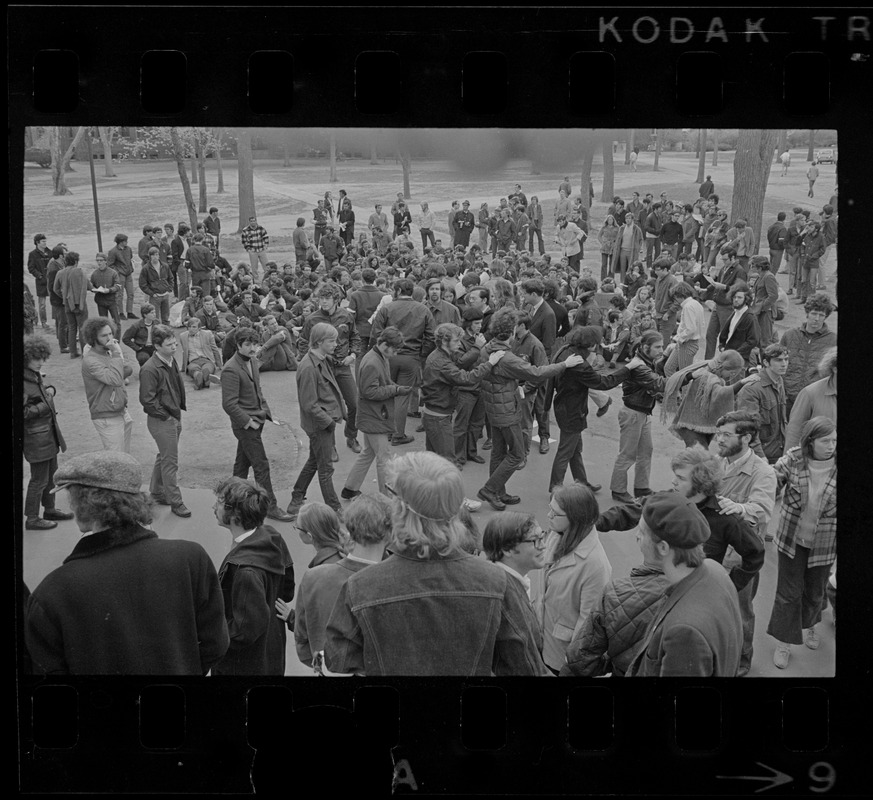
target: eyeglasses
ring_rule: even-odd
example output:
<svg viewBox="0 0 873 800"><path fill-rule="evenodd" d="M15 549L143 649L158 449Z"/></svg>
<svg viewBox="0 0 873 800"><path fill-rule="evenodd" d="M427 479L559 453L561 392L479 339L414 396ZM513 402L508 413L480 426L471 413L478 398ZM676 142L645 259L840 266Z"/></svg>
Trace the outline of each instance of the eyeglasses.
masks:
<svg viewBox="0 0 873 800"><path fill-rule="evenodd" d="M529 543L534 545L536 549L542 549L544 546L544 542L545 538L542 533L534 538L526 538L521 541Z"/></svg>
<svg viewBox="0 0 873 800"><path fill-rule="evenodd" d="M564 513L556 510L550 506L548 513L549 516L560 517L565 517L568 516Z"/></svg>

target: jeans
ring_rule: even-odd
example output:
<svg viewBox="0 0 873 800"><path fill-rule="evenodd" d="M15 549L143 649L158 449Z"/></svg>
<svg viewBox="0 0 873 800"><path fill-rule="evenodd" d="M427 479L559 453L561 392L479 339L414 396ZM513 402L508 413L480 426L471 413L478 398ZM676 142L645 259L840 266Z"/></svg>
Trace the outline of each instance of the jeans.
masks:
<svg viewBox="0 0 873 800"><path fill-rule="evenodd" d="M55 509L55 495L50 493L54 486L53 477L57 469L57 457L47 460L30 464L30 479L26 493L24 511L26 519L37 519L40 515L40 503L47 510Z"/></svg>
<svg viewBox="0 0 873 800"><path fill-rule="evenodd" d="M631 466L635 466L634 487L637 491L650 488L649 484L653 446L651 432L651 415L623 406L617 415L620 427L619 452L614 467L609 489L614 493L627 493L628 480L627 473Z"/></svg>
<svg viewBox="0 0 873 800"><path fill-rule="evenodd" d="M784 252L784 250L775 250L771 248L769 250L769 254L771 265L771 271L774 275L778 273L781 265Z"/></svg>
<svg viewBox="0 0 873 800"><path fill-rule="evenodd" d="M190 294L189 286L190 284L190 270L180 266L177 273L178 289L178 297L180 300L184 300L188 298Z"/></svg>
<svg viewBox="0 0 873 800"><path fill-rule="evenodd" d="M356 421L357 403L357 389L354 378L351 365L344 365L334 364L334 374L347 409L347 415L344 431L346 439L355 439L357 435Z"/></svg>
<svg viewBox="0 0 873 800"><path fill-rule="evenodd" d="M462 391L458 391L458 397L453 432L455 444L455 459L458 464L464 464L470 456L477 454L477 442L483 428L485 420L484 404L478 392Z"/></svg>
<svg viewBox="0 0 873 800"><path fill-rule="evenodd" d="M116 295L117 310L120 316L123 312L129 315L133 314L134 300L134 284L133 273L124 277L119 274L118 279L121 288ZM123 299L126 292L126 307Z"/></svg>
<svg viewBox="0 0 873 800"><path fill-rule="evenodd" d="M324 503L339 512L341 508L339 500L334 488L332 478L334 470L331 458L334 440L335 422L327 428L308 434L309 440L309 456L300 473L292 489L292 503L301 503L305 500L306 492L317 472Z"/></svg>
<svg viewBox="0 0 873 800"><path fill-rule="evenodd" d="M59 348L63 350L68 348L68 325L65 307L61 305L52 305L52 317L55 322L56 335L58 340Z"/></svg>
<svg viewBox="0 0 873 800"><path fill-rule="evenodd" d="M100 437L103 449L122 452L129 454L133 422L126 408L123 414L107 417L93 419L92 422Z"/></svg>
<svg viewBox="0 0 873 800"><path fill-rule="evenodd" d="M46 296L37 294L37 302L39 322L42 326L46 326L47 322L46 300Z"/></svg>
<svg viewBox="0 0 873 800"><path fill-rule="evenodd" d="M545 251L542 233L541 229L530 228L528 236L529 241L528 244L528 250L533 254L533 244L535 235L538 240L538 251L540 255L544 255Z"/></svg>
<svg viewBox="0 0 873 800"><path fill-rule="evenodd" d="M601 281L605 279L609 274L612 258L612 252L601 252Z"/></svg>
<svg viewBox="0 0 873 800"><path fill-rule="evenodd" d="M808 298L815 294L818 280L818 267L811 268L804 264L802 270L802 285L800 293L803 298Z"/></svg>
<svg viewBox="0 0 873 800"><path fill-rule="evenodd" d="M435 246L435 238L432 230L430 229L421 228L420 232L422 244L422 251L427 245L428 241L430 242L430 246L433 247Z"/></svg>
<svg viewBox="0 0 873 800"><path fill-rule="evenodd" d="M424 411L422 415L422 422L425 429L425 449L443 457L454 464L454 442L452 420L452 415L442 416L437 416Z"/></svg>
<svg viewBox="0 0 873 800"><path fill-rule="evenodd" d="M154 306L156 313L156 317L160 319L161 323L165 325L169 324L170 301L168 296L160 297L153 296L149 298L149 302Z"/></svg>
<svg viewBox="0 0 873 800"><path fill-rule="evenodd" d="M737 677L742 677L748 673L752 661L755 618L753 601L758 589L760 577L760 572L755 574L746 586L738 592L738 596L742 625L743 641L740 662Z"/></svg>
<svg viewBox="0 0 873 800"><path fill-rule="evenodd" d="M75 311L67 309L65 310L67 325L67 340L66 347L69 348L71 355L78 353L77 342L77 336L83 347L84 341L81 331L83 324L88 317L88 313L86 309Z"/></svg>
<svg viewBox="0 0 873 800"><path fill-rule="evenodd" d="M120 332L120 317L117 305L114 303L108 306L105 306L98 303L97 308L98 315L104 317L110 316L116 324L117 331Z"/></svg>
<svg viewBox="0 0 873 800"><path fill-rule="evenodd" d="M524 450L523 437L520 422L510 426L500 427L492 425L491 429L492 447L490 463L490 477L483 488L499 496L505 493L506 483L515 471L519 469L524 460Z"/></svg>
<svg viewBox="0 0 873 800"><path fill-rule="evenodd" d="M828 279L827 274L829 267L829 263L832 255L835 251L836 247L836 243L832 243L826 247L824 254L820 258L819 262L818 285L824 287Z"/></svg>
<svg viewBox="0 0 873 800"><path fill-rule="evenodd" d="M809 548L796 545L794 559L778 551L778 576L776 594L767 633L783 643L794 644L802 644L802 631L812 627L820 621L824 595L832 564L812 567L807 566L810 552Z"/></svg>
<svg viewBox="0 0 873 800"><path fill-rule="evenodd" d="M419 358L412 354L394 356L389 359L390 373L391 380L398 385L416 387L420 386L420 378L421 366ZM408 394L396 395L395 402L395 437L400 438L406 436L406 422L410 399Z"/></svg>
<svg viewBox="0 0 873 800"><path fill-rule="evenodd" d="M563 484L568 464L569 465L573 479L583 484L589 483L582 458L582 451L583 447L581 431L572 432L561 429L558 447L553 463L549 483L549 492L555 487Z"/></svg>
<svg viewBox="0 0 873 800"><path fill-rule="evenodd" d="M382 433L373 433L361 432L363 440L363 447L351 469L345 483L345 488L355 491L359 491L374 459L376 463L377 484L380 492L387 495L385 484L387 474L387 469L391 448L389 435Z"/></svg>
<svg viewBox="0 0 873 800"><path fill-rule="evenodd" d="M710 315L706 333L706 340L705 359L709 360L714 357L717 347L719 334L732 315L734 309L729 305L722 305L716 304L715 309Z"/></svg>
<svg viewBox="0 0 873 800"><path fill-rule="evenodd" d="M210 273L198 272L191 274L191 285L201 289L203 297L212 296L214 285L214 281Z"/></svg>
<svg viewBox="0 0 873 800"><path fill-rule="evenodd" d="M248 478L250 468L253 469L255 481L268 493L271 507L276 505L276 499L271 480L269 463L262 440L262 436L264 424L256 429L248 428L233 428L233 433L238 443L233 469L233 476L245 479Z"/></svg>
<svg viewBox="0 0 873 800"><path fill-rule="evenodd" d="M662 335L663 341L665 348L670 341L678 325L677 313L673 313L665 320L661 317L664 315L659 315L657 321L658 330Z"/></svg>
<svg viewBox="0 0 873 800"><path fill-rule="evenodd" d="M796 290L799 291L801 282L801 271L798 264L799 259L797 254L786 254L786 261L788 272L788 291Z"/></svg>
<svg viewBox="0 0 873 800"><path fill-rule="evenodd" d="M669 377L678 370L691 365L699 348L699 340L695 339L677 344L669 356L664 368L665 377Z"/></svg>
<svg viewBox="0 0 873 800"><path fill-rule="evenodd" d="M157 497L165 499L172 507L182 504L182 496L177 484L178 460L178 441L180 437L182 428L181 421L171 417L166 420L161 420L156 417L148 416L147 421L148 430L158 446L158 452L156 456L150 482L150 492Z"/></svg>
<svg viewBox="0 0 873 800"><path fill-rule="evenodd" d="M297 368L297 362L294 353L293 347L286 340L274 345L262 348L258 356L258 360L261 372L270 371L295 371Z"/></svg>

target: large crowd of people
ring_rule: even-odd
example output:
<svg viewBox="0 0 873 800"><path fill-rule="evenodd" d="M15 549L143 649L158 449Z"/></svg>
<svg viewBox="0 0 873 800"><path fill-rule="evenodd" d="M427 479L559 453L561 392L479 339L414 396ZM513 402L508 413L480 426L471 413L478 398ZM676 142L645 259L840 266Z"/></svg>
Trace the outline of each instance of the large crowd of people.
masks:
<svg viewBox="0 0 873 800"><path fill-rule="evenodd" d="M816 628L836 582L836 335L825 322L835 307L836 197L821 208L780 212L764 233L768 254L759 253L748 220L730 219L709 177L692 202L633 191L631 198L614 197L600 225L591 220L591 192L574 193L567 177L558 189L553 216L518 184L495 204L457 201L440 221L425 201L413 210L402 196L357 221L350 196L326 194L292 232L293 254L278 255L255 215L237 239L223 232L217 207L192 231L187 223L144 226L135 253L125 232L86 269L79 254L37 233L27 264L37 291L24 305L24 456L31 468L24 509L26 531L49 530L72 517L84 535L68 558L26 599L25 640L34 672L81 674L285 674L285 637L292 631L299 659L319 675L743 676L750 670L755 622L754 603L767 542L775 540L779 580L768 626L776 668L788 667L792 645L820 646ZM177 475L186 393L213 388L238 446L208 522L231 532L231 550L217 570L199 544L163 540L150 527L155 503L189 518ZM266 371L293 372L308 456L296 478L272 476L261 433L273 417L259 378ZM66 447L45 368L54 334L58 352L81 360L84 394L102 451L57 460ZM619 439L608 489L614 505L602 513L584 463L583 431L606 412L620 386ZM551 501L545 526L506 487L534 447L545 456L556 428L557 446L547 481ZM652 491L653 424L665 427L686 445L671 461L673 491ZM635 528L642 560L617 581L599 536ZM131 431L143 418L129 408L137 398L157 450L145 494L141 467L130 454ZM316 554L296 583L288 546L268 519L291 524ZM488 480L465 491L462 469L469 462L488 463ZM804 308L805 322L776 335L792 297ZM342 457L352 465L341 487L334 484L334 464ZM480 531L474 515L485 503L497 512ZM600 248L600 268L583 264L585 248ZM361 493L374 460L378 492ZM54 504L60 489L68 490L70 513ZM306 499L316 475L322 502ZM288 506L278 503L279 486L291 488ZM135 316L135 285L145 296ZM221 253L246 252L236 264Z"/></svg>

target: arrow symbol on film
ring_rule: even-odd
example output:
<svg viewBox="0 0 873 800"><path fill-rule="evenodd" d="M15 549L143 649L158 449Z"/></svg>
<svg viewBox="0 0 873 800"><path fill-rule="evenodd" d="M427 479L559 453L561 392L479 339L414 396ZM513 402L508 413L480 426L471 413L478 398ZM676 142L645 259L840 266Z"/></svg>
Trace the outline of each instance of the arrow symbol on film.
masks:
<svg viewBox="0 0 873 800"><path fill-rule="evenodd" d="M780 785L792 782L793 778L760 762L754 762L759 766L771 773L771 776L723 776L719 775L715 778L725 779L742 780L763 781L769 784L755 790L756 794L773 788Z"/></svg>

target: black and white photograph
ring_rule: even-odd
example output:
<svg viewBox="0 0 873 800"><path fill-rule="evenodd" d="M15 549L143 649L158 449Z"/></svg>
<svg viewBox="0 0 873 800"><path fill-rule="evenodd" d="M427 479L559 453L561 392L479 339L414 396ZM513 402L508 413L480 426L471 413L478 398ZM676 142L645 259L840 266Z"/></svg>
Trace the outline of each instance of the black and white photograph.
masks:
<svg viewBox="0 0 873 800"><path fill-rule="evenodd" d="M838 137L830 129L666 128L176 127L120 125L29 125L11 132L23 140L23 370L12 378L23 394L21 517L24 667L37 676L303 677L830 678L836 674L837 522Z"/></svg>

